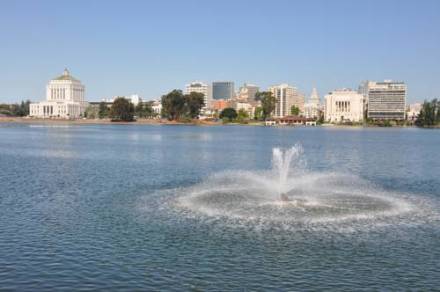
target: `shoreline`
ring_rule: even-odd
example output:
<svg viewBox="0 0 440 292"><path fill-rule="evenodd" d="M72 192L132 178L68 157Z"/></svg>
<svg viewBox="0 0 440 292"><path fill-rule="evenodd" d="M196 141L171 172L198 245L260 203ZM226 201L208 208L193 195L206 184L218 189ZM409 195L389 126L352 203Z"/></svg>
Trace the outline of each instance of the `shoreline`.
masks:
<svg viewBox="0 0 440 292"><path fill-rule="evenodd" d="M135 121L129 122L113 122L109 119L77 119L73 120L59 119L41 119L37 118L15 117L0 117L0 124L5 123L31 124L64 125L188 125L207 126L211 126L222 125L222 122L204 121L181 122L175 121L170 121L162 119L140 119Z"/></svg>
<svg viewBox="0 0 440 292"><path fill-rule="evenodd" d="M77 119L73 120L57 119L45 119L22 117L0 117L0 124L6 124L11 123L22 124L53 125L178 125L201 126L226 126L230 125L251 126L265 126L264 122L235 123L223 123L219 121L194 120L190 122L171 121L164 119L141 119L131 122L113 122L109 119ZM410 128L433 129L440 129L440 126L426 127L418 127L414 125L406 125L386 127L374 125L349 125L327 124L321 124L323 125L309 126L299 126L300 127L310 127L339 128L384 128ZM298 127L298 126L280 125L273 126L266 126L269 127L281 128L290 127Z"/></svg>

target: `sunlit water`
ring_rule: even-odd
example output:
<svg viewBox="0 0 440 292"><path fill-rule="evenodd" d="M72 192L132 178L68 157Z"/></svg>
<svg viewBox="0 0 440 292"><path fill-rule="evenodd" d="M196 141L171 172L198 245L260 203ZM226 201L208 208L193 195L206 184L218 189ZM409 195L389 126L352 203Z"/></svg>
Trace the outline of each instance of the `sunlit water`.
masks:
<svg viewBox="0 0 440 292"><path fill-rule="evenodd" d="M67 126L61 127L0 125L0 289L39 290L115 289L124 290L301 290L338 289L433 290L440 285L440 131L412 129L357 129L159 126Z"/></svg>

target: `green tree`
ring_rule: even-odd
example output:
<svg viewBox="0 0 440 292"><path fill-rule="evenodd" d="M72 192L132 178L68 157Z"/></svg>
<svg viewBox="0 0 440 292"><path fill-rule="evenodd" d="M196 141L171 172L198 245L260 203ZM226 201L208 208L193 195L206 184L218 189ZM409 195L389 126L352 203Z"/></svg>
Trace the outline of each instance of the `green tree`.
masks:
<svg viewBox="0 0 440 292"><path fill-rule="evenodd" d="M114 101L110 109L110 111L109 115L112 121L133 121L134 119L134 111L135 113L134 105L128 100L122 97L117 97Z"/></svg>
<svg viewBox="0 0 440 292"><path fill-rule="evenodd" d="M263 112L262 107L257 107L255 108L254 119L257 120L261 120L262 118Z"/></svg>
<svg viewBox="0 0 440 292"><path fill-rule="evenodd" d="M23 101L19 104L13 104L9 106L10 111L10 115L19 117L28 116L29 114L30 105L30 101L28 99L27 101Z"/></svg>
<svg viewBox="0 0 440 292"><path fill-rule="evenodd" d="M85 117L89 119L95 119L99 117L99 109L94 106L88 106L85 111Z"/></svg>
<svg viewBox="0 0 440 292"><path fill-rule="evenodd" d="M145 110L144 106L142 102L140 102L136 105L135 109L135 112L137 116L137 117L141 118L145 118Z"/></svg>
<svg viewBox="0 0 440 292"><path fill-rule="evenodd" d="M440 102L436 99L431 100L433 101L426 101L423 103L422 108L418 116L416 121L416 125L422 127L429 127L440 124Z"/></svg>
<svg viewBox="0 0 440 292"><path fill-rule="evenodd" d="M31 104L30 100L25 100L27 101L22 101L20 105L20 112L21 116L28 116L30 113L30 102Z"/></svg>
<svg viewBox="0 0 440 292"><path fill-rule="evenodd" d="M292 104L291 109L290 111L291 115L298 116L300 114L300 110L299 107L298 107L294 105L293 106Z"/></svg>
<svg viewBox="0 0 440 292"><path fill-rule="evenodd" d="M202 108L204 105L204 93L192 92L184 96L185 100L186 113L189 117L193 119L198 117Z"/></svg>
<svg viewBox="0 0 440 292"><path fill-rule="evenodd" d="M10 108L9 112L10 110L10 115L13 116L20 116L20 106L17 104L12 104L8 107Z"/></svg>
<svg viewBox="0 0 440 292"><path fill-rule="evenodd" d="M249 114L243 109L240 109L237 114L237 120L241 123L248 119L249 118Z"/></svg>
<svg viewBox="0 0 440 292"><path fill-rule="evenodd" d="M236 119L238 115L235 109L233 108L227 108L223 109L219 116L219 118L225 120L223 121L228 121L230 122Z"/></svg>
<svg viewBox="0 0 440 292"><path fill-rule="evenodd" d="M162 117L166 118L169 120L177 120L184 114L185 110L185 99L183 94L181 90L174 90L169 93L163 96L162 96L161 100L162 104Z"/></svg>
<svg viewBox="0 0 440 292"><path fill-rule="evenodd" d="M275 107L277 100L275 96L273 96L272 92L266 91L262 92L257 92L256 97L256 98L261 101L262 109L262 118L265 119L269 118L274 110L275 110Z"/></svg>
<svg viewBox="0 0 440 292"><path fill-rule="evenodd" d="M436 108L437 112L436 117L435 121L436 119L436 124L440 124L440 100L439 100L435 103L437 104L436 106L437 110Z"/></svg>
<svg viewBox="0 0 440 292"><path fill-rule="evenodd" d="M103 101L102 103L101 101L99 105L98 116L100 119L107 118L109 114L109 109L106 103L106 102Z"/></svg>
<svg viewBox="0 0 440 292"><path fill-rule="evenodd" d="M10 106L9 104L0 104L0 114L9 116L10 114L11 116Z"/></svg>
<svg viewBox="0 0 440 292"><path fill-rule="evenodd" d="M324 113L321 111L320 110L318 115L319 117L317 123L319 124L323 124L324 122Z"/></svg>
<svg viewBox="0 0 440 292"><path fill-rule="evenodd" d="M154 117L154 112L152 106L152 102L146 102L144 105L144 114L146 118L150 118Z"/></svg>

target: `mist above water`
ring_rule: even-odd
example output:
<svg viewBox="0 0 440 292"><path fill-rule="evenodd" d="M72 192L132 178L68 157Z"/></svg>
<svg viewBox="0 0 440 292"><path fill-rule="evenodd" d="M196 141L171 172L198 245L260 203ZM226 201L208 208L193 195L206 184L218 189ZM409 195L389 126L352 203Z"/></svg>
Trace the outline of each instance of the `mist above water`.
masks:
<svg viewBox="0 0 440 292"><path fill-rule="evenodd" d="M300 144L287 149L273 148L272 153L272 169L267 171L235 171L218 173L209 177L201 183L189 188L181 190L177 197L175 205L179 208L200 216L212 217L222 220L237 220L264 223L281 223L293 226L336 224L346 226L352 223L363 222L368 225L395 224L405 218L412 220L417 214L418 206L412 201L410 196L390 192L377 187L357 176L332 172L317 172L309 171L302 167L303 151Z"/></svg>

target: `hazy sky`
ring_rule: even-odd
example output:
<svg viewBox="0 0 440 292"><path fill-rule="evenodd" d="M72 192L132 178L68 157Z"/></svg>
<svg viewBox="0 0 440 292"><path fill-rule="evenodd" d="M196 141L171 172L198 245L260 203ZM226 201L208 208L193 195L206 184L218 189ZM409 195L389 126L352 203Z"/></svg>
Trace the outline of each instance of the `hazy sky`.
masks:
<svg viewBox="0 0 440 292"><path fill-rule="evenodd" d="M440 0L363 1L347 0L298 1L288 0L244 1L209 0L105 1L42 1L0 0L0 102L11 102L29 98L36 101L44 99L46 82L61 73L65 67L86 85L87 100L99 100L104 97L137 93L146 99L156 98L174 88L183 88L185 84L193 80L211 81L216 80L234 80L237 87L244 82L254 83L264 88L270 85L285 82L297 87L308 96L315 85L321 96L336 88L356 88L362 80L374 80L393 79L407 82L409 89L409 102L440 96Z"/></svg>

